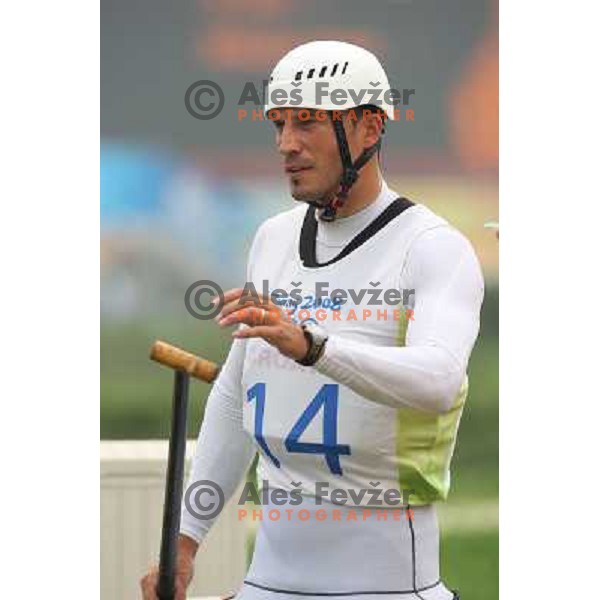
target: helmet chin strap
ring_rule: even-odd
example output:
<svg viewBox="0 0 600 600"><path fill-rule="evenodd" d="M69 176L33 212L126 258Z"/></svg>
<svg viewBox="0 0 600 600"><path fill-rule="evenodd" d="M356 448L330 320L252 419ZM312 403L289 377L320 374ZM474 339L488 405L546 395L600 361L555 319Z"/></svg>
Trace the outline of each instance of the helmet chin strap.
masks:
<svg viewBox="0 0 600 600"><path fill-rule="evenodd" d="M379 149L381 145L381 138L373 145L363 150L361 154L354 163L352 160L350 151L342 119L333 120L333 113L330 113L338 145L343 171L338 190L331 200L326 205L310 202L314 205L322 209L319 218L324 221L334 221L338 211L345 203L350 190L359 177L359 171L371 158Z"/></svg>

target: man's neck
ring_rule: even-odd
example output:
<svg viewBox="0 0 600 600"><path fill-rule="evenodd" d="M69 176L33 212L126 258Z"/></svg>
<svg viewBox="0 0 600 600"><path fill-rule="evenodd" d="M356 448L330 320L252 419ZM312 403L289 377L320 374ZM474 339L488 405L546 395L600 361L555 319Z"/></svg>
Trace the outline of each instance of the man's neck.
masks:
<svg viewBox="0 0 600 600"><path fill-rule="evenodd" d="M381 191L383 182L382 174L376 161L370 162L361 169L359 177L357 181L352 187L348 196L343 206L337 212L337 217L344 218L356 213L362 210L369 205L376 201Z"/></svg>

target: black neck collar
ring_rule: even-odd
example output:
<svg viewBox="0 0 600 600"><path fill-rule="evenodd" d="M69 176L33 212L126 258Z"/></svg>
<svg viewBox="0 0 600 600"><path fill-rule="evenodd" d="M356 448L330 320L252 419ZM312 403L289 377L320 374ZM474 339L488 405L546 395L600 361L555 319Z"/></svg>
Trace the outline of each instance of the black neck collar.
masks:
<svg viewBox="0 0 600 600"><path fill-rule="evenodd" d="M406 198L399 197L390 204L364 229L355 236L343 249L337 256L324 263L318 263L316 257L316 239L318 224L315 214L317 210L315 206L309 206L306 212L300 235L299 252L301 261L304 267L311 268L324 267L337 262L351 253L371 238L391 221L407 209L415 204Z"/></svg>

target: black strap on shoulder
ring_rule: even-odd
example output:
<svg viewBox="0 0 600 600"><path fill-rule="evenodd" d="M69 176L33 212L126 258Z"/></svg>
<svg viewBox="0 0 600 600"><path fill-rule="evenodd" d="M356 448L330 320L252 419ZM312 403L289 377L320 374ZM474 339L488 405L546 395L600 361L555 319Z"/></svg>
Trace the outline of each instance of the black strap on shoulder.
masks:
<svg viewBox="0 0 600 600"><path fill-rule="evenodd" d="M395 200L363 230L353 238L347 246L335 257L324 263L318 263L316 259L316 239L318 222L315 217L316 207L310 205L306 212L300 235L299 252L303 266L313 268L327 266L340 260L352 252L366 242L391 221L407 209L414 206L413 202L404 197L400 197Z"/></svg>

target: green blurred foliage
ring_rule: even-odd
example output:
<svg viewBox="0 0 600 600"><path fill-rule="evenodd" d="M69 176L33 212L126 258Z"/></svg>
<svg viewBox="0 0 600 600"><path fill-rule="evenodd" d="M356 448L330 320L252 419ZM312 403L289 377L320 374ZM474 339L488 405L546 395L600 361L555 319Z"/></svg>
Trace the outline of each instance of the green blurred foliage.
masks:
<svg viewBox="0 0 600 600"><path fill-rule="evenodd" d="M499 596L499 535L497 530L477 531L464 532L452 531L448 533L442 532L441 549L441 574L444 581L449 588L459 592L461 600L497 600Z"/></svg>

